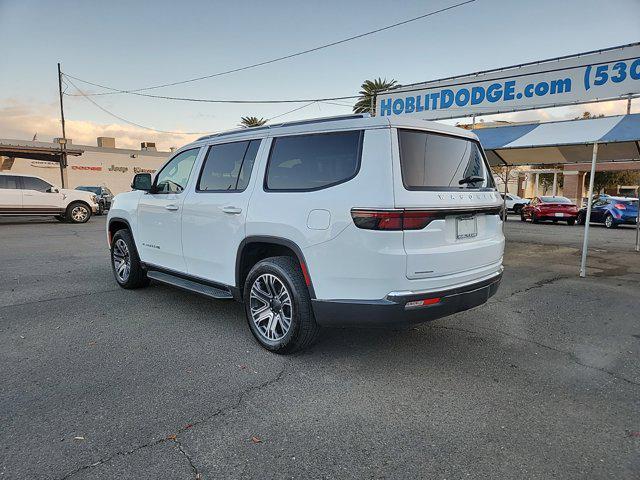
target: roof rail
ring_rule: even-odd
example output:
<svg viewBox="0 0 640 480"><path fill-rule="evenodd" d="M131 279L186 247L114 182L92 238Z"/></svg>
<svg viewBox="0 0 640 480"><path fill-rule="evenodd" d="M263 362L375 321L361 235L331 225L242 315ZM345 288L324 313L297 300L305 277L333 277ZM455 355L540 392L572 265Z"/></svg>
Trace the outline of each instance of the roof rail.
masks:
<svg viewBox="0 0 640 480"><path fill-rule="evenodd" d="M319 118L302 120L287 122L271 125L267 125L256 127L252 127L232 130L204 136L197 139L198 141L246 132L252 132L290 126L295 126L328 122L350 120L361 118L367 118L371 115L367 113L361 114L354 114Z"/></svg>

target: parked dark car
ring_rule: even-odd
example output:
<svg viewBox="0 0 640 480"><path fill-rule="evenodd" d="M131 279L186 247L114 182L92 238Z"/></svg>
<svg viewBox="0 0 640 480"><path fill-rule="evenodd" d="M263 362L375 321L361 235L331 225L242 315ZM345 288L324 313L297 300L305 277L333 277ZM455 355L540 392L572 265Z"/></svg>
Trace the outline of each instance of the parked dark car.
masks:
<svg viewBox="0 0 640 480"><path fill-rule="evenodd" d="M566 197L556 196L539 196L534 198L529 204L524 206L521 210L521 221L525 221L529 219L534 223L549 220L555 223L559 221L566 221L568 225L574 225L578 214L578 207Z"/></svg>
<svg viewBox="0 0 640 480"><path fill-rule="evenodd" d="M90 192L95 194L97 198L99 209L97 214L102 215L106 211L110 209L112 201L114 196L112 192L106 187L102 186L79 186L75 189Z"/></svg>
<svg viewBox="0 0 640 480"><path fill-rule="evenodd" d="M614 228L621 224L635 224L638 214L638 199L625 197L616 197L608 196L600 196L593 201L591 212L590 222L595 223L602 223L608 228ZM579 224L584 224L586 219L587 208L583 208L579 211L577 220Z"/></svg>

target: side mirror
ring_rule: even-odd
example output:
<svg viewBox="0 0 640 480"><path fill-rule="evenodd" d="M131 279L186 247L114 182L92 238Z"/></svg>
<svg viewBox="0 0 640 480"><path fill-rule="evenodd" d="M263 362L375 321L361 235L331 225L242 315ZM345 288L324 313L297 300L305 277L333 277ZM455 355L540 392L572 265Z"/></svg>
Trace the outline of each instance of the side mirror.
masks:
<svg viewBox="0 0 640 480"><path fill-rule="evenodd" d="M151 174L147 173L139 173L134 176L131 186L133 188L131 189L145 191L149 192L152 187L152 181Z"/></svg>
<svg viewBox="0 0 640 480"><path fill-rule="evenodd" d="M51 186L48 190L47 188L47 193L59 193L59 189L57 187L53 186Z"/></svg>

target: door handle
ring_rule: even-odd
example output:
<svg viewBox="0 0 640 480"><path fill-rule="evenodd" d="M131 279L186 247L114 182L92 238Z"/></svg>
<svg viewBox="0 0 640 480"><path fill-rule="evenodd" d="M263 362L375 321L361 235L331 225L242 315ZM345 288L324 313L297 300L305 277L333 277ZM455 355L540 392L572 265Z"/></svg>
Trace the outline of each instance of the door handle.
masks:
<svg viewBox="0 0 640 480"><path fill-rule="evenodd" d="M240 214L242 211L242 209L238 207L232 206L226 206L221 208L224 213L233 214Z"/></svg>
<svg viewBox="0 0 640 480"><path fill-rule="evenodd" d="M165 208L170 211L174 211L178 210L179 207L178 206L173 204L168 204L170 205L166 205Z"/></svg>

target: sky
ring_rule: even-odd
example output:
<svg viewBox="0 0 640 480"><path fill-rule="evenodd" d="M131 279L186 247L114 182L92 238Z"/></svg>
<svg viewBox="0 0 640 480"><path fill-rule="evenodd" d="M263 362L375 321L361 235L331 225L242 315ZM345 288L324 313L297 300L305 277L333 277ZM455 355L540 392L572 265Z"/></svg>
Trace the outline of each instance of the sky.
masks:
<svg viewBox="0 0 640 480"><path fill-rule="evenodd" d="M61 135L56 62L70 75L120 89L129 89L193 78L278 57L348 37L458 3L459 0L390 1L373 0L241 1L74 1L0 0L0 138L49 140ZM363 80L380 77L406 84L593 50L640 41L640 0L477 0L471 4L354 41L284 61L233 74L153 91L165 95L226 99L307 98L355 95ZM137 124L172 132L210 132L236 128L242 116L275 117L282 121L351 113L349 105L315 104L287 115L281 115L301 105L228 105L176 102L122 95L92 97L104 108ZM83 98L64 96L68 136L77 144L95 145L96 136L114 136L119 147L139 148L140 141L156 141L160 150L182 145L196 138L196 134L164 134L137 128L110 116ZM593 113L624 114L626 102L604 103L506 114L489 118L522 121L573 118L588 110ZM103 90L75 82L86 93ZM635 99L631 111L640 113L640 99ZM70 84L67 93L78 93Z"/></svg>

